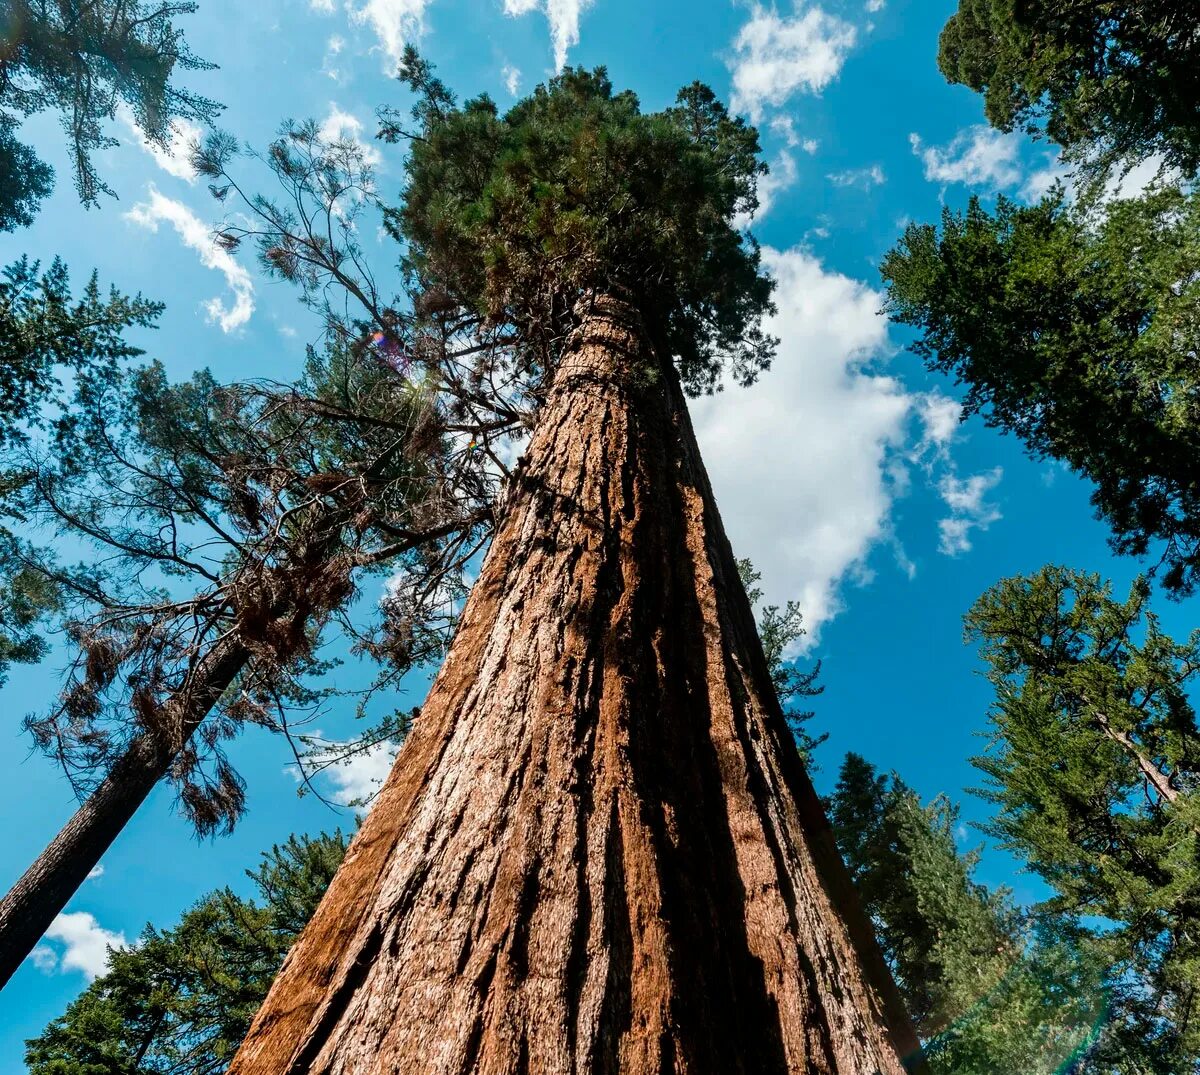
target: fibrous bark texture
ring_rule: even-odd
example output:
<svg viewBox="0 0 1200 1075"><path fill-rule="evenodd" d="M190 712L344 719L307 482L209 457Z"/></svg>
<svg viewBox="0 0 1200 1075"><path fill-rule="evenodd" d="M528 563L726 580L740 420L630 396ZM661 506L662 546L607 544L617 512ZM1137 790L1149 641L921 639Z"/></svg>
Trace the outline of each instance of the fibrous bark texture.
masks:
<svg viewBox="0 0 1200 1075"><path fill-rule="evenodd" d="M231 1075L364 1075L368 1073L594 1075L837 1073L843 1075L898 1075L917 1044L853 893L773 692L749 605L718 516L674 372L655 358L629 305L598 299L558 372L454 643L407 743L319 909L286 961L231 1069Z"/></svg>

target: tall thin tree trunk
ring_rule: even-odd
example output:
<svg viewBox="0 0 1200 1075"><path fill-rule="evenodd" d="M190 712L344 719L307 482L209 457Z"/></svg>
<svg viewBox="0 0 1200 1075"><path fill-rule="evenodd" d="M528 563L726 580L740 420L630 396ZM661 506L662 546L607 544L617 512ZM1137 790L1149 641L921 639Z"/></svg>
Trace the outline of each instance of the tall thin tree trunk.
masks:
<svg viewBox="0 0 1200 1075"><path fill-rule="evenodd" d="M631 308L613 299L600 299L561 366L450 652L396 765L317 912L290 953L230 1070L230 1075L463 1075L467 1073L773 1075L788 1072L897 1075L918 1047L774 696L751 610L720 523L674 371L654 358Z"/></svg>
<svg viewBox="0 0 1200 1075"><path fill-rule="evenodd" d="M0 902L0 989L4 986L155 787L167 773L181 748L250 658L249 650L235 643L226 643L206 656L194 675L194 683L180 712L167 714L163 725L176 730L172 735L144 732L135 737L110 772Z"/></svg>

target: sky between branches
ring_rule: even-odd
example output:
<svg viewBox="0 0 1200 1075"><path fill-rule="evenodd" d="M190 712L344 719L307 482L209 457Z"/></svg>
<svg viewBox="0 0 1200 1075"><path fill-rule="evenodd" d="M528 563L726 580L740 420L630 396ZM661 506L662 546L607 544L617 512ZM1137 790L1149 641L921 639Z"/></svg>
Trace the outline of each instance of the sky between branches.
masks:
<svg viewBox="0 0 1200 1075"><path fill-rule="evenodd" d="M376 105L405 103L390 74L405 43L415 42L462 97L486 91L504 106L567 63L607 64L615 85L637 90L647 110L664 107L679 86L699 77L760 126L771 174L762 180L755 231L777 283L779 358L757 386L697 400L692 409L722 514L738 555L753 559L769 602L800 601L809 629L810 658L824 657L826 690L812 729L833 734L818 756L827 785L844 750L857 750L885 770L896 768L925 799L942 790L961 798L988 701L974 655L961 644L961 614L996 579L1055 559L1128 581L1137 565L1113 560L1087 504L1087 488L1057 467L1031 463L1010 443L974 423L958 427L953 385L925 374L881 316L877 263L908 219L933 220L944 202L960 206L971 193L1033 199L1064 173L1049 147L987 129L977 97L946 85L935 66L938 31L953 8L952 0L851 0L813 4L605 0L202 0L199 13L180 22L196 54L220 63L220 71L192 73L187 84L227 104L222 126L261 149L284 118L315 118L326 131L366 142L385 198L397 191L404 168L399 150L374 143ZM55 118L34 117L25 134L59 173L57 189L32 229L0 237L0 258L64 256L79 282L94 265L103 281L167 302L161 329L138 340L179 379L206 365L220 378L295 376L318 329L287 286L262 280L246 254L227 252L211 240L218 210L181 155L142 148L126 116L113 127L124 143L96 160L120 198L87 213L75 200ZM258 850L295 832L347 823L312 799L298 801L283 744L252 734L235 747L250 783L250 815L232 838L197 846L160 793L127 831L0 1002L0 1075L19 1072L20 1041L40 1028L104 963L104 945L134 938L148 918L166 924L213 884L239 882ZM0 754L0 818L22 818L0 850L0 882L7 887L72 810L67 785L18 738L18 716L44 702L60 657L17 672L6 690L9 748ZM390 759L381 751L324 778L331 798L349 802L385 773ZM1036 892L1003 855L985 857L981 880L1012 883L1025 899ZM326 736L347 739L354 731L351 714L334 709L319 720ZM1166 608L1167 630L1190 627L1182 611ZM376 249L381 269L395 258L382 237ZM966 820L983 816L981 805L967 803ZM179 146L197 134L184 124Z"/></svg>

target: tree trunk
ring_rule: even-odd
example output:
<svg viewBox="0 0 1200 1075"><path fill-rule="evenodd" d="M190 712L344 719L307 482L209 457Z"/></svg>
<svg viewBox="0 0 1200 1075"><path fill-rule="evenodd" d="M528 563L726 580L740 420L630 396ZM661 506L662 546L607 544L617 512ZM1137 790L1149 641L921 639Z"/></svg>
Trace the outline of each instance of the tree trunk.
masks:
<svg viewBox="0 0 1200 1075"><path fill-rule="evenodd" d="M357 1075L404 1071L414 1075L660 1073L898 1075L918 1047L776 701L752 615L717 513L674 371L654 358L631 308L612 299L598 300L558 373L456 637L415 728L317 912L290 953L230 1070L230 1075Z"/></svg>
<svg viewBox="0 0 1200 1075"><path fill-rule="evenodd" d="M0 988L4 987L156 785L166 775L179 750L248 661L250 652L236 643L228 643L206 657L199 668L184 711L165 720L163 725L177 729L175 736L146 733L138 734L104 779L0 902Z"/></svg>

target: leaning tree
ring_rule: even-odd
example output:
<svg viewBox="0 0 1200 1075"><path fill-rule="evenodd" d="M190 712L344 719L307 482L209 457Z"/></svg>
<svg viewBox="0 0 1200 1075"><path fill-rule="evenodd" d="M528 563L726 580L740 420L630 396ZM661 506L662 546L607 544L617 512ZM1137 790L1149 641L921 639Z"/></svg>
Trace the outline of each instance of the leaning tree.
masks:
<svg viewBox="0 0 1200 1075"><path fill-rule="evenodd" d="M418 93L414 127L385 112L383 136L412 143L405 197L387 218L421 307L505 337L507 361L539 404L535 430L509 477L495 536L415 728L316 914L292 950L231 1068L232 1075L338 1072L781 1072L900 1073L918 1048L789 733L689 422L684 393L714 388L723 369L747 382L768 366L775 342L762 330L772 297L753 242L731 222L754 207L758 136L697 83L665 111L643 115L633 93L614 93L604 71L569 70L503 115L486 96L459 105L413 52L401 74Z"/></svg>

